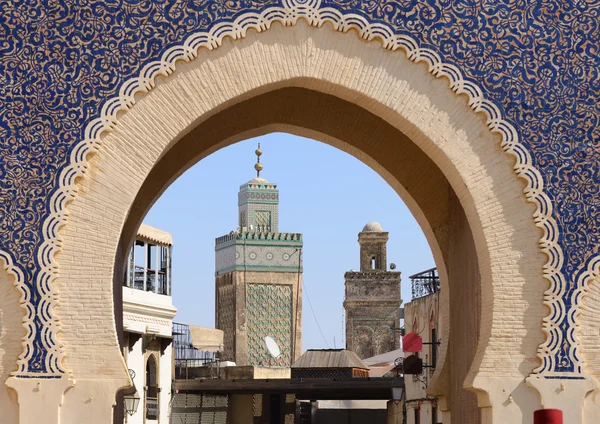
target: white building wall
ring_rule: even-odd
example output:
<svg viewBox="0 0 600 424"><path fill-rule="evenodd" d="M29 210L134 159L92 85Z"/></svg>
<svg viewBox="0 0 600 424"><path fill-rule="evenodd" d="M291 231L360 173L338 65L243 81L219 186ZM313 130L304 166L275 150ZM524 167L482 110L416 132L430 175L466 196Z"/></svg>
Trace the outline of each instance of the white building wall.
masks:
<svg viewBox="0 0 600 424"><path fill-rule="evenodd" d="M151 424L155 423L168 424L169 418L171 393L173 349L171 344L165 348L164 353L158 358L158 384L160 389L159 396L159 420L145 420L145 410L146 365L149 352L144 352L153 337L159 340L172 337L172 321L177 311L172 304L172 300L170 296L123 287L123 300L124 330L130 333L130 337L137 337L137 340L127 355L127 367L135 372L134 383L141 399L136 413L126 417L126 424Z"/></svg>
<svg viewBox="0 0 600 424"><path fill-rule="evenodd" d="M156 423L169 424L169 406L171 397L172 367L172 343L167 344L172 335L173 319L177 311L172 302L170 287L171 266L170 255L172 244L172 236L168 233L142 224L136 238L157 247L151 264L147 258L149 245L145 244L141 263L137 264L138 260L128 260L128 267L139 264L143 270L144 288L149 288L146 278L147 272L154 272L156 277L159 269L165 271L167 290L159 290L156 284L153 291L143 290L133 282L133 270L129 268L127 274L128 280L123 288L123 327L130 341L137 340L126 354L127 367L134 372L133 381L140 397L140 401L136 412L130 416L126 414L125 423L130 424L151 424ZM155 356L156 362L158 394L159 419L146 419L146 405L147 387L146 374L147 362L150 356ZM161 249L167 249L166 266L161 260Z"/></svg>
<svg viewBox="0 0 600 424"><path fill-rule="evenodd" d="M137 412L131 416L127 415L125 419L126 424L143 424L144 410L143 398L144 394L145 374L145 362L143 352L142 354L143 342L142 338L140 336L127 356L127 364L128 368L134 371L135 375L133 381L138 393L142 399L140 401Z"/></svg>
<svg viewBox="0 0 600 424"><path fill-rule="evenodd" d="M160 415L159 420L160 424L168 424L170 416L170 401L172 397L171 388L172 390L172 370L173 350L172 344L166 348L160 359L160 375L159 384L160 390L159 401Z"/></svg>

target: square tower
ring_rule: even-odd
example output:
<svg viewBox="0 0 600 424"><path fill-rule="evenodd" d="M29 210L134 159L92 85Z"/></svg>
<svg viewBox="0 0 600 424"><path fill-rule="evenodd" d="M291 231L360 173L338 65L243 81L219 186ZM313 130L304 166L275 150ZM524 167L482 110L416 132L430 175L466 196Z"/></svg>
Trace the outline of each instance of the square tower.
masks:
<svg viewBox="0 0 600 424"><path fill-rule="evenodd" d="M386 250L389 233L382 231L381 226L377 223L369 223L364 227L362 232L359 233L358 240L360 247L360 269L362 272L375 271L385 271L387 267L387 254Z"/></svg>
<svg viewBox="0 0 600 424"><path fill-rule="evenodd" d="M302 233L281 233L278 229L278 211L279 193L276 185L260 177L262 166L260 144L256 154L260 158L255 166L257 177L240 186L238 198L239 226L238 230L222 237L217 238L215 243L216 327L224 331L224 351L222 359L236 362L237 365L272 366L290 367L301 354L302 266ZM278 358L271 358L264 339L268 336L275 340L282 353Z"/></svg>
<svg viewBox="0 0 600 424"><path fill-rule="evenodd" d="M277 186L261 178L256 178L240 186L238 197L239 220L238 224L242 232L255 232L278 233L278 215L279 193Z"/></svg>
<svg viewBox="0 0 600 424"><path fill-rule="evenodd" d="M363 359L398 349L400 344L400 335L398 330L400 326L401 286L401 272L387 271L386 245L390 235L383 231L379 223L368 223L359 234L358 239L360 246L360 271L345 272L345 295L344 306L346 313L346 349L354 352Z"/></svg>

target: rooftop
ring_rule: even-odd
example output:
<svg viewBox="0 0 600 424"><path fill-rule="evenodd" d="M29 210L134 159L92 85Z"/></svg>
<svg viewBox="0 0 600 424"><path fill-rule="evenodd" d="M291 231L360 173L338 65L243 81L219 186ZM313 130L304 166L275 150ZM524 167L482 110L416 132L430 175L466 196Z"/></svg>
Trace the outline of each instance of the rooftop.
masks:
<svg viewBox="0 0 600 424"><path fill-rule="evenodd" d="M378 222L370 222L365 225L362 231L363 232L383 232L383 230L381 226Z"/></svg>
<svg viewBox="0 0 600 424"><path fill-rule="evenodd" d="M248 183L268 183L268 181L266 179L258 177L256 177L249 181Z"/></svg>
<svg viewBox="0 0 600 424"><path fill-rule="evenodd" d="M317 350L309 349L292 365L292 368L338 368L354 368L367 369L369 368L354 352L343 349L327 349Z"/></svg>

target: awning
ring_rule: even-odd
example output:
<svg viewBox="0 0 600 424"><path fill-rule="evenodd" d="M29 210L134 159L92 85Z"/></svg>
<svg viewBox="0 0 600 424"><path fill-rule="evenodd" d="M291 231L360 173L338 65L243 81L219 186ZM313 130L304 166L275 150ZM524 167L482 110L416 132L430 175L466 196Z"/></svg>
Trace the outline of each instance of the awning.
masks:
<svg viewBox="0 0 600 424"><path fill-rule="evenodd" d="M224 348L224 332L221 330L191 325L189 327L193 347L198 350L212 352L222 352Z"/></svg>
<svg viewBox="0 0 600 424"><path fill-rule="evenodd" d="M141 224L137 232L137 237L142 238L155 243L163 245L167 245L172 246L173 244L172 236L169 232L163 231L145 224Z"/></svg>
<svg viewBox="0 0 600 424"><path fill-rule="evenodd" d="M388 372L395 368L395 359L404 357L404 352L400 349L392 351L388 352L369 358L363 359L363 362L369 366L369 373L370 377L382 377Z"/></svg>

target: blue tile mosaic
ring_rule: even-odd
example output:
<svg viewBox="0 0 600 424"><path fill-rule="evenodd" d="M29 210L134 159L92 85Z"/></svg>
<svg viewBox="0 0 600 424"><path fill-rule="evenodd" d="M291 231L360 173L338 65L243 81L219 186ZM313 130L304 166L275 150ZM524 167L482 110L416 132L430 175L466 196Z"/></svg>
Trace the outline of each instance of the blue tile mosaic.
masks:
<svg viewBox="0 0 600 424"><path fill-rule="evenodd" d="M539 372L553 374L582 372L574 345L573 323L584 275L600 247L600 124L600 0L575 1L473 0L398 0L394 1L342 0L13 0L0 2L0 251L22 280L21 292L29 311L26 325L28 346L21 363L20 375L63 373L52 310L52 260L43 258L45 250L56 248L50 241L57 228L43 228L59 200L53 196L70 176L61 174L69 165L71 155L86 136L88 124L101 116L103 106L146 66L190 36L249 13L283 6L329 8L343 15L354 14L415 41L419 47L434 51L445 64L455 65L461 72L464 80L475 84L516 130L520 142L530 156L532 166L539 171L555 225L562 258L558 272L564 279L561 312L549 315L556 332L550 334L547 346L553 357L546 355Z"/></svg>

